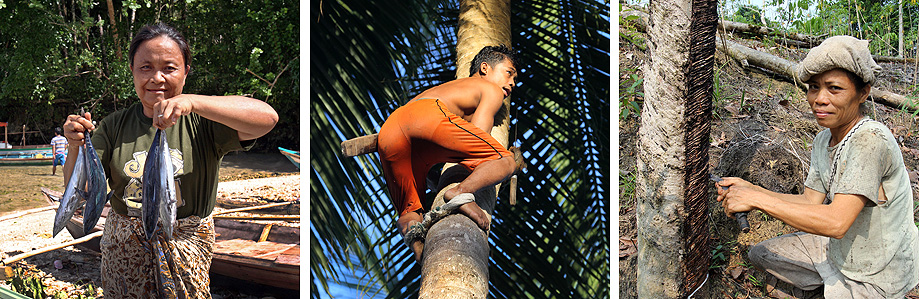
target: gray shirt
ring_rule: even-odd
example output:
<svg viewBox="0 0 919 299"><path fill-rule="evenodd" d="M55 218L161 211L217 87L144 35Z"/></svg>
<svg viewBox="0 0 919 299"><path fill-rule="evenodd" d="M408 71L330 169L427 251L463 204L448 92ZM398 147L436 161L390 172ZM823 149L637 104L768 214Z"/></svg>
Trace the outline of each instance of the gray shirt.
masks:
<svg viewBox="0 0 919 299"><path fill-rule="evenodd" d="M888 128L880 122L869 120L848 133L844 140L835 146L829 147L831 134L828 128L815 136L810 168L805 186L828 195L831 202L836 193L863 195L869 200L842 239L831 238L828 247L828 259L837 266L844 275L850 279L875 285L881 293L889 297L902 297L919 282L919 239L916 226L913 221L913 202L911 186L899 146ZM840 151L832 186L829 186L835 151ZM882 188L884 195L880 197Z"/></svg>

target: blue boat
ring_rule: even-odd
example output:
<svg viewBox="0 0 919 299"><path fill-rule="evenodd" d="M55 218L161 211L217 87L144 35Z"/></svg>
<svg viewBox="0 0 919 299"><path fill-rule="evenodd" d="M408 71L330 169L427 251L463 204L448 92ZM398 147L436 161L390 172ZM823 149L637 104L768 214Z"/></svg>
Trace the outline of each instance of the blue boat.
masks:
<svg viewBox="0 0 919 299"><path fill-rule="evenodd" d="M299 151L294 151L279 147L278 146L279 151L289 159L293 164L297 166L298 170L300 167L300 158Z"/></svg>
<svg viewBox="0 0 919 299"><path fill-rule="evenodd" d="M53 160L53 152L50 145L28 145L24 146L14 146L11 148L0 148L0 166L7 165L51 165Z"/></svg>

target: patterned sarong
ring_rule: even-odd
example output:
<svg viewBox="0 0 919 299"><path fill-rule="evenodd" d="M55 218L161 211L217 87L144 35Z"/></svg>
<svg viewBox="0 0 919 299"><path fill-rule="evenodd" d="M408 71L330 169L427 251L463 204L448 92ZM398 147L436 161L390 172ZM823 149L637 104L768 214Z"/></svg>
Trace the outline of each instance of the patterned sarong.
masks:
<svg viewBox="0 0 919 299"><path fill-rule="evenodd" d="M101 273L105 298L211 298L209 287L209 273L215 237L212 217L202 218L195 216L179 219L172 240L167 240L160 226L153 240L148 241L145 236L141 219L110 213L106 220L104 232L100 244L102 254Z"/></svg>

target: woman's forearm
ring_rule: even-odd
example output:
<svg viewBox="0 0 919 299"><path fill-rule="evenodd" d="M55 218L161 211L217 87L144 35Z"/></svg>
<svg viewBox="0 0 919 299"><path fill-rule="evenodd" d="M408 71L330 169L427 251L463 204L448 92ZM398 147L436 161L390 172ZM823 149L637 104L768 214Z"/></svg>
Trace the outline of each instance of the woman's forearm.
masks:
<svg viewBox="0 0 919 299"><path fill-rule="evenodd" d="M274 127L278 120L278 114L271 106L264 102L259 100L241 96L214 96L192 95L182 95L188 96L193 105L192 111L208 119L218 122L238 131L240 140L251 140L262 136L268 133Z"/></svg>

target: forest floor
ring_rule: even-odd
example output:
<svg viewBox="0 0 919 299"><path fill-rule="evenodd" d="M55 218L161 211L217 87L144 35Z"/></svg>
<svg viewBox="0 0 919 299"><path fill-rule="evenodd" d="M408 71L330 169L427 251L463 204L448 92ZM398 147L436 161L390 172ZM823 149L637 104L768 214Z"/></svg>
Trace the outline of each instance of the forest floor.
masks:
<svg viewBox="0 0 919 299"><path fill-rule="evenodd" d="M224 159L219 170L218 203L215 209L234 208L242 202L289 200L299 198L299 169L280 154L250 153L241 152L228 154ZM58 292L67 293L66 299L82 294L94 294L101 297L100 268L101 255L96 252L71 246L30 257L10 265L27 273L24 277L37 277L45 286L48 295ZM0 170L0 216L12 214L12 212L49 205L39 188L44 187L52 190L63 191L63 180L60 167L55 176L51 176L51 166L2 166ZM2 221L0 225L0 260L20 253L74 240L66 230L52 237L51 228L55 211L49 210ZM211 275L211 293L214 298L283 298L297 295L296 291L263 286L219 275ZM224 207L221 198L232 198L231 206ZM0 281L3 287L10 288L11 281ZM278 179L256 179L269 177ZM257 186L253 184L270 185Z"/></svg>
<svg viewBox="0 0 919 299"><path fill-rule="evenodd" d="M818 126L807 103L803 90L757 67L746 67L717 50L715 58L715 95L710 139L709 160L711 173L723 176L738 176L772 190L787 193L801 193L808 166L812 139L823 128ZM716 195L713 184L709 191L710 234L712 259L708 280L711 298L764 298L766 273L750 267L746 255L749 247L764 240L797 230L758 211L751 212L748 217L752 230L747 233L740 232L735 220L726 216L715 199ZM639 116L634 112L619 118L619 251L619 298L637 298L637 263L635 195ZM919 199L919 186L916 175L919 171L919 117L909 111L868 102L870 117L886 124L897 138L913 185L914 199ZM635 45L645 46L645 35L620 26L620 32L626 32L632 41L619 37L619 88L620 105L642 100L642 65L648 61L648 51ZM915 64L879 63L884 68L876 87L913 98L918 94L913 79ZM793 61L803 60L808 50L784 46L769 38L728 36L723 37L753 48ZM907 296L919 299L919 292L915 289Z"/></svg>

